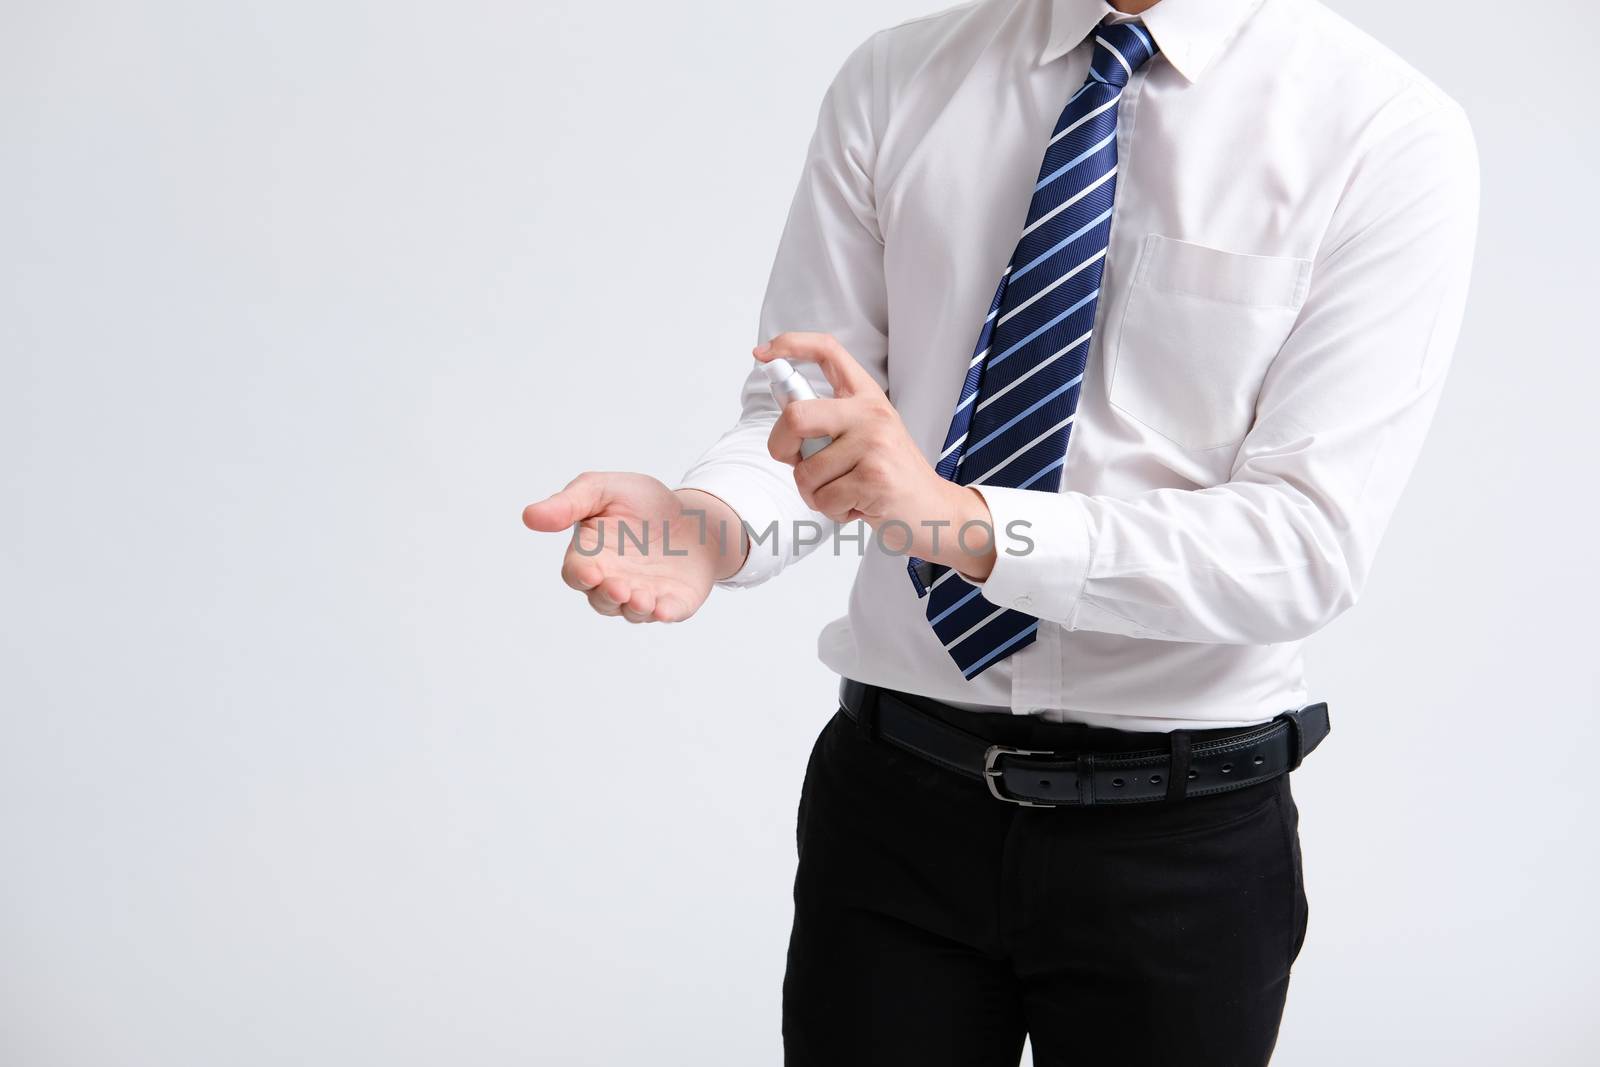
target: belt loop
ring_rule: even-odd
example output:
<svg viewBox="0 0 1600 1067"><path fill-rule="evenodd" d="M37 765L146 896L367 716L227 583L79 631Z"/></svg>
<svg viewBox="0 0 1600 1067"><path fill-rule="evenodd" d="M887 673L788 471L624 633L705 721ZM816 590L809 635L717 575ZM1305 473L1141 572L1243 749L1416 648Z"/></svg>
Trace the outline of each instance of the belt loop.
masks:
<svg viewBox="0 0 1600 1067"><path fill-rule="evenodd" d="M1169 772L1166 790L1166 801L1171 802L1183 799L1186 794L1187 784L1191 761L1191 738L1188 731L1177 730L1170 733L1170 746L1171 750Z"/></svg>
<svg viewBox="0 0 1600 1067"><path fill-rule="evenodd" d="M1081 754L1077 757L1076 778L1077 793L1079 804L1083 806L1093 806L1095 802L1095 795L1093 773L1094 758L1092 754Z"/></svg>
<svg viewBox="0 0 1600 1067"><path fill-rule="evenodd" d="M857 724L864 738L870 742L876 741L878 737L880 687L873 685L864 685L859 708L857 710Z"/></svg>
<svg viewBox="0 0 1600 1067"><path fill-rule="evenodd" d="M1297 770L1307 755L1327 736L1330 727L1326 701L1285 712L1280 716L1289 726L1289 758L1288 773Z"/></svg>
<svg viewBox="0 0 1600 1067"><path fill-rule="evenodd" d="M1285 712L1281 717L1288 727L1288 758L1286 773L1292 772L1298 769L1302 762L1304 755L1304 739L1302 729L1296 712Z"/></svg>

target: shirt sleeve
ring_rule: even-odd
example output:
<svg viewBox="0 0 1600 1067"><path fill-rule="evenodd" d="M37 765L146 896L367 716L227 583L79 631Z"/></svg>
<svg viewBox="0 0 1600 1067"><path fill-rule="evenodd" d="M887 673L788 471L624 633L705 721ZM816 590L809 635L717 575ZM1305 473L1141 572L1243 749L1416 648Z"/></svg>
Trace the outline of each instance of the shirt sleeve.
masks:
<svg viewBox="0 0 1600 1067"><path fill-rule="evenodd" d="M1314 263L1311 287L1297 322L1264 378L1253 423L1225 483L1197 490L1162 488L1123 498L978 486L993 514L998 547L997 563L982 588L985 598L1076 629L1171 641L1260 644L1302 639L1354 604L1369 575L1380 539L1413 468L1441 395L1464 307L1478 215L1478 160L1469 125L1455 105L1443 101L1378 138L1353 171Z"/></svg>
<svg viewBox="0 0 1600 1067"><path fill-rule="evenodd" d="M826 92L774 262L762 308L757 342L789 330L831 333L881 384L886 384L887 314L883 243L877 219L872 178L882 104L875 82L874 37L854 50ZM743 384L741 417L684 475L679 486L708 492L728 504L752 534L749 552L743 567L720 585L749 587L767 580L830 536L836 524L806 506L794 485L792 469L770 457L766 442L779 412L762 370L755 366ZM813 364L796 364L821 397L833 395L825 379Z"/></svg>

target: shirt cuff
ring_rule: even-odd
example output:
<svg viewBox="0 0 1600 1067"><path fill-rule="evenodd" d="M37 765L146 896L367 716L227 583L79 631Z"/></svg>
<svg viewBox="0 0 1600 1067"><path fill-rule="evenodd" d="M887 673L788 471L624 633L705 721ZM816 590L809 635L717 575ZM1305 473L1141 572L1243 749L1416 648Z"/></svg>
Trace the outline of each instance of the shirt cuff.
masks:
<svg viewBox="0 0 1600 1067"><path fill-rule="evenodd" d="M742 525L740 529L727 531L728 543L733 545L735 538L749 545L745 560L738 571L714 584L724 588L746 588L761 584L778 574L787 565L788 557L781 543L782 509L769 492L767 475L725 463L698 465L684 475L677 488L699 490L721 499L737 516ZM769 528L779 530L779 536L767 536L759 540ZM717 538L718 530L707 529L706 537ZM754 537L746 536L746 530L754 531Z"/></svg>
<svg viewBox="0 0 1600 1067"><path fill-rule="evenodd" d="M994 605L1018 610L1071 628L1085 586L1093 554L1092 524L1082 494L1048 492L973 484L990 509L997 559L989 576L982 582L967 578Z"/></svg>

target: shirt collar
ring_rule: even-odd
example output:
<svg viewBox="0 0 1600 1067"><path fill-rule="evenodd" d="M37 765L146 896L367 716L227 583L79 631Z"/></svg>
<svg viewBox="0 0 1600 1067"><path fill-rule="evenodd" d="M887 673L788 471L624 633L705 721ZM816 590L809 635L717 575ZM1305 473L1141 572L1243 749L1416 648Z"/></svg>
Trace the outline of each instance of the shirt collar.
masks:
<svg viewBox="0 0 1600 1067"><path fill-rule="evenodd" d="M1157 4L1139 16L1168 61L1190 83L1197 81L1217 55L1263 0L1160 0ZM1050 0L1052 6L1050 32L1040 58L1041 63L1049 62L1065 54L1082 42L1103 18L1115 11L1103 0Z"/></svg>

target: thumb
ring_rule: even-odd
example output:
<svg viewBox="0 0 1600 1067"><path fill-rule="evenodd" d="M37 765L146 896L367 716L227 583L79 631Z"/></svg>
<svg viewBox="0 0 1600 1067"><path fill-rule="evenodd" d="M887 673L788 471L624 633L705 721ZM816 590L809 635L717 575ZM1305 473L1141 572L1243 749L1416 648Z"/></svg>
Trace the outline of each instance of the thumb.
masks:
<svg viewBox="0 0 1600 1067"><path fill-rule="evenodd" d="M607 502L606 481L603 476L586 472L573 480L566 488L544 500L528 505L523 512L523 522L529 529L545 532L564 532L576 523L600 513Z"/></svg>

